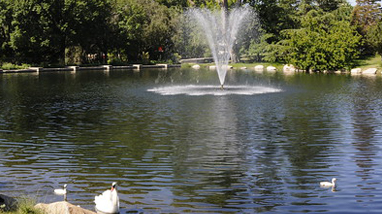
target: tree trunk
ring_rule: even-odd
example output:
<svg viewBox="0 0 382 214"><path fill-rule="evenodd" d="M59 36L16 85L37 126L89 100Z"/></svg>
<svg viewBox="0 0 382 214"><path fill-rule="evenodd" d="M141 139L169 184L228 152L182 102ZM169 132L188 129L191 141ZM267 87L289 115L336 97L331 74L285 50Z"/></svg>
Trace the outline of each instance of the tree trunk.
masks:
<svg viewBox="0 0 382 214"><path fill-rule="evenodd" d="M58 62L61 65L65 65L66 59L65 60L66 54L65 55L66 48L66 43L65 39L66 40L65 36L62 36L60 43L59 51Z"/></svg>
<svg viewBox="0 0 382 214"><path fill-rule="evenodd" d="M223 10L224 9L226 11L228 11L228 0L219 0L219 3Z"/></svg>
<svg viewBox="0 0 382 214"><path fill-rule="evenodd" d="M231 63L236 63L240 62L239 56L238 56L237 52L233 49L231 52Z"/></svg>
<svg viewBox="0 0 382 214"><path fill-rule="evenodd" d="M231 62L234 63L239 63L240 61L240 51L238 46L236 45L235 44L232 48L230 55L231 55Z"/></svg>

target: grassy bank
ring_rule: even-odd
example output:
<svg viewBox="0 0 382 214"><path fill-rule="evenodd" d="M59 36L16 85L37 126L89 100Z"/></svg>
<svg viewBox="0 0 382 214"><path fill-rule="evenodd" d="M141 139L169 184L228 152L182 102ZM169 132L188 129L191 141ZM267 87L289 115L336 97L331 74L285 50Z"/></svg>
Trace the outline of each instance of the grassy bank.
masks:
<svg viewBox="0 0 382 214"><path fill-rule="evenodd" d="M244 67L249 68L253 68L258 65L263 65L264 67L265 68L269 66L271 66L275 67L279 70L281 70L283 68L284 64L280 63L265 63L265 62L263 63L259 62L261 63L238 63L232 64L230 65L234 67L235 68L240 68Z"/></svg>
<svg viewBox="0 0 382 214"><path fill-rule="evenodd" d="M377 71L382 71L382 64L381 55L377 55L357 60L355 64L356 64L355 67L359 67L363 70L370 68L376 68L379 70ZM230 65L237 69L244 67L249 68L253 68L258 65L263 65L265 68L269 66L273 66L277 68L278 70L282 70L284 64L275 62L276 63L259 63L255 62L257 63L233 63L228 65ZM199 64L202 68L207 68L210 66L215 65L214 63L203 63ZM190 68L197 63L184 63L186 64L182 64L182 68Z"/></svg>
<svg viewBox="0 0 382 214"><path fill-rule="evenodd" d="M369 68L376 68L380 71L382 71L382 64L381 55L376 54L378 55L373 56L363 59L361 59L356 62L359 68L361 68L363 70Z"/></svg>
<svg viewBox="0 0 382 214"><path fill-rule="evenodd" d="M363 70L369 68L376 68L380 71L382 71L382 63L381 56L379 55L375 55L375 56L364 58L366 59L360 59L356 61L356 67L358 67L362 69ZM263 65L264 67L273 66L277 68L278 70L282 70L284 64L276 62L274 63L260 62L257 62L253 63L231 63L230 65L237 69L244 67L251 68L252 68L258 65ZM10 63L5 63L1 64L0 69L7 70L22 69L26 69L32 66L28 64L26 64L18 65ZM183 65L182 63L182 68L191 68L196 63L184 63ZM216 65L213 63L200 63L202 64L198 64L203 68L208 68L209 66ZM93 66L97 66L101 64L89 64L87 65L81 65L81 67ZM42 66L45 67L66 67L62 65L56 65L54 66Z"/></svg>
<svg viewBox="0 0 382 214"><path fill-rule="evenodd" d="M284 65L281 63L267 63L263 62L265 63L234 63L228 64L231 66L236 69L238 69L244 67L249 68L253 68L258 65L263 65L265 68L269 66L273 66L277 68L278 69L282 69ZM183 65L182 63L182 68L190 68L194 65L197 64L201 66L201 68L208 68L209 66L213 66L216 64L212 63L200 63L202 64L194 63L184 63Z"/></svg>
<svg viewBox="0 0 382 214"><path fill-rule="evenodd" d="M28 64L24 64L20 65L9 63L2 63L0 67L0 69L7 70L23 69L28 69L26 68L32 67Z"/></svg>

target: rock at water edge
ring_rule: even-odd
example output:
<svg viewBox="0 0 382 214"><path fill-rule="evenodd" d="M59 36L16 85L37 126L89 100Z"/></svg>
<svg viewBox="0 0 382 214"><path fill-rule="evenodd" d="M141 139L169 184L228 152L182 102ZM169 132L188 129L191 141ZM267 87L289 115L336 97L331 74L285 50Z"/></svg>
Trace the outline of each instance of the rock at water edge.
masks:
<svg viewBox="0 0 382 214"><path fill-rule="evenodd" d="M194 69L200 69L200 65L196 65L198 64L194 65L191 67Z"/></svg>
<svg viewBox="0 0 382 214"><path fill-rule="evenodd" d="M255 71L263 71L264 70L264 66L262 65L257 65L254 67Z"/></svg>
<svg viewBox="0 0 382 214"><path fill-rule="evenodd" d="M355 69L351 69L350 73L353 74L360 74L361 72L361 68L353 68Z"/></svg>
<svg viewBox="0 0 382 214"><path fill-rule="evenodd" d="M369 68L363 71L362 70L362 74L376 74L377 70L377 68Z"/></svg>
<svg viewBox="0 0 382 214"><path fill-rule="evenodd" d="M276 71L276 67L272 66L269 66L265 69L269 72L273 72Z"/></svg>
<svg viewBox="0 0 382 214"><path fill-rule="evenodd" d="M36 205L35 204L35 208L43 210L45 213L54 214L96 214L95 212L88 210L82 208L69 203L64 201L60 202L57 202L48 204L40 203Z"/></svg>

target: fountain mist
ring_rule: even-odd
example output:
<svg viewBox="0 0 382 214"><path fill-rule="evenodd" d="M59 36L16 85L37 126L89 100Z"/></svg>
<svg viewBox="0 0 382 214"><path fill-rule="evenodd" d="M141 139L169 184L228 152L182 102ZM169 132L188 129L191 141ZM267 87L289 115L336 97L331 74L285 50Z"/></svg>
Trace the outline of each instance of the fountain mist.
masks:
<svg viewBox="0 0 382 214"><path fill-rule="evenodd" d="M202 29L207 39L216 67L221 85L223 89L223 87L228 67L228 64L233 46L237 37L238 32L241 27L250 20L249 17L251 18L252 10L246 7L242 7L233 9L228 12L225 10L215 11L211 11L207 9L194 9L190 10L188 14L192 18L196 20L198 24Z"/></svg>

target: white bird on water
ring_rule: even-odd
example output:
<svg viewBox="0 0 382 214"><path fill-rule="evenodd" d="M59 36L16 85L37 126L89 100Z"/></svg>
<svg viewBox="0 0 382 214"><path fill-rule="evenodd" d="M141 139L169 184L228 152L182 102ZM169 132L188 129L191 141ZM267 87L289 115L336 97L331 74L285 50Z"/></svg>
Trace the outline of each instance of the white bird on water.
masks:
<svg viewBox="0 0 382 214"><path fill-rule="evenodd" d="M116 187L117 183L113 181L111 189L109 190L104 191L101 195L97 196L95 196L95 200L94 201L96 205L95 208L97 212L100 212L110 214L119 213L119 199Z"/></svg>
<svg viewBox="0 0 382 214"><path fill-rule="evenodd" d="M55 188L54 193L58 195L63 195L67 194L67 190L66 187L67 189L67 184L64 184L63 189L56 189Z"/></svg>
<svg viewBox="0 0 382 214"><path fill-rule="evenodd" d="M336 178L332 178L332 181L330 182L320 182L320 186L323 187L331 187L335 188L336 186L336 181L337 179Z"/></svg>

